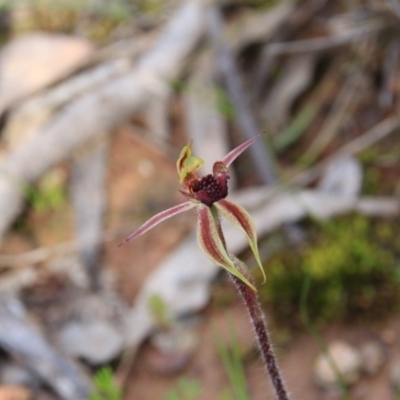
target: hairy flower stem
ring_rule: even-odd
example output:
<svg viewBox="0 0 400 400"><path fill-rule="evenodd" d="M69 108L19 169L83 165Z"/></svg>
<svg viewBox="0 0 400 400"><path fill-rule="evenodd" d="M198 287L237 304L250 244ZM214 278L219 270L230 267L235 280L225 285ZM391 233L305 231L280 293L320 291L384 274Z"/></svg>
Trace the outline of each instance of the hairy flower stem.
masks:
<svg viewBox="0 0 400 400"><path fill-rule="evenodd" d="M234 275L228 272L228 273L237 289L244 302L247 309L252 323L266 371L269 376L276 395L277 400L289 400L290 398L286 389L275 357L271 340L267 328L266 323L257 294L252 288L241 279ZM247 269L240 260L233 256L231 256L238 270L251 282L251 277ZM218 233L224 248L227 249L225 238L221 226L219 216L215 220Z"/></svg>
<svg viewBox="0 0 400 400"><path fill-rule="evenodd" d="M266 370L269 375L271 382L278 400L289 400L289 396L282 379L281 375L275 356L263 313L261 309L257 293L234 275L230 274L231 278L244 302L247 308L256 336L261 354Z"/></svg>

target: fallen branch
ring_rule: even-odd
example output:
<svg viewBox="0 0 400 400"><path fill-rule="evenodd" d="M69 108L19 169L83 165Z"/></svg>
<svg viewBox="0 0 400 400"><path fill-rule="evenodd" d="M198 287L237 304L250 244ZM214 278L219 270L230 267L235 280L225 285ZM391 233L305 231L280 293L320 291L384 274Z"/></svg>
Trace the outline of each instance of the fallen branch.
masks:
<svg viewBox="0 0 400 400"><path fill-rule="evenodd" d="M20 99L17 103L12 105L12 111L7 119L7 123L2 133L6 141L12 148L16 141L21 141L21 137L26 138L31 134L43 128L53 115L63 107L78 97L107 83L131 71L136 60L150 45L153 36L147 35L122 42L125 46L123 53L121 48L122 44L115 44L116 49L111 46L97 51L89 58L84 66L86 70L78 72L74 71L61 82L50 88L46 88L35 95ZM114 53L114 58L110 58Z"/></svg>
<svg viewBox="0 0 400 400"><path fill-rule="evenodd" d="M235 109L235 118L240 129L243 135L246 140L256 136L261 133L261 129L251 108L250 101L242 83L233 58L222 38L222 24L220 12L215 6L209 6L207 12L209 35L216 52L218 66L226 85L226 87ZM270 152L263 145L259 145L250 148L249 150L254 161L256 174L258 175L263 184L270 184L276 182L278 178L277 171Z"/></svg>
<svg viewBox="0 0 400 400"><path fill-rule="evenodd" d="M324 51L359 41L382 30L385 25L382 21L378 21L373 23L369 23L364 26L346 31L342 33L325 37L277 43L273 43L267 46L266 51L271 55L294 54Z"/></svg>
<svg viewBox="0 0 400 400"><path fill-rule="evenodd" d="M308 170L304 171L289 179L291 184L302 185L307 185L320 176L326 166L335 159L342 156L353 156L370 147L387 136L400 128L400 118L397 116L391 116L382 121L362 135L350 141L344 145L336 152Z"/></svg>
<svg viewBox="0 0 400 400"><path fill-rule="evenodd" d="M74 239L70 241L64 242L51 246L43 246L30 251L14 255L10 255L4 254L0 255L0 269L12 268L16 269L34 265L35 264L42 263L52 258L61 258L66 257L72 254L76 254L80 249L111 241L129 233L132 229L132 222L122 227L105 231L101 235L101 237L89 237L84 240ZM40 268L45 268L47 267L44 263Z"/></svg>
<svg viewBox="0 0 400 400"><path fill-rule="evenodd" d="M89 241L93 241L92 245L81 246L79 250L80 260L85 270L90 283L90 288L94 291L100 290L101 284L100 279L101 249L100 245L104 222L103 217L106 211L106 174L108 163L108 156L109 144L107 138L101 136L94 142L91 141L74 153L72 160L71 171L71 191L75 217L76 235L78 242L83 243Z"/></svg>
<svg viewBox="0 0 400 400"><path fill-rule="evenodd" d="M45 338L29 319L25 312L24 306L17 298L3 295L0 299L0 346L8 352L33 373L43 382L55 391L59 397L65 400L86 400L92 387L86 374L81 370L77 366L73 361L60 354L55 348L51 346Z"/></svg>
<svg viewBox="0 0 400 400"><path fill-rule="evenodd" d="M365 93L365 81L364 77L360 71L355 71L346 78L339 92L334 100L330 111L317 135L309 145L305 152L301 157L300 163L304 163L311 164L319 157L332 141L336 135L338 135L342 127L348 122L348 118L352 113L360 100L360 93Z"/></svg>
<svg viewBox="0 0 400 400"><path fill-rule="evenodd" d="M222 22L219 10L215 7L210 6L207 11L209 35L215 48L217 57L218 65L224 79L229 94L235 109L235 116L238 125L242 133L247 140L260 134L261 130L251 106L250 99L247 94L237 69L233 58L222 38ZM250 147L249 151L254 161L256 174L262 183L266 185L276 183L279 179L278 173L273 156L269 148L263 145ZM290 239L294 242L298 241L302 235L301 231L297 227L289 225L285 225L285 229Z"/></svg>
<svg viewBox="0 0 400 400"><path fill-rule="evenodd" d="M31 136L11 154L5 158L0 166L0 237L1 239L20 212L23 204L23 186L38 179L50 168L70 155L73 150L93 137L103 132L109 132L119 124L127 119L149 101L153 92L164 91L169 82L177 77L187 57L194 47L203 32L203 7L200 0L193 0L186 3L171 21L152 50L140 58L134 70L80 97L67 106L42 129Z"/></svg>

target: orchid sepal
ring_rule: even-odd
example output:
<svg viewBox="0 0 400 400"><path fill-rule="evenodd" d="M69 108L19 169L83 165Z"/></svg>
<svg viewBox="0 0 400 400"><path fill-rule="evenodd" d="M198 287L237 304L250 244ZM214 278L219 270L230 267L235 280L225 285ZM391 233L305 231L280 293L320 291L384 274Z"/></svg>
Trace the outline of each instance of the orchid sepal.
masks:
<svg viewBox="0 0 400 400"><path fill-rule="evenodd" d="M189 210L196 207L196 203L191 201L187 201L189 202L182 203L176 206L172 207L157 214L151 218L134 231L128 237L118 244L118 248L127 242L132 240L143 234L165 220L174 216L178 214Z"/></svg>
<svg viewBox="0 0 400 400"><path fill-rule="evenodd" d="M180 213L194 208L197 210L198 220L197 236L199 246L210 260L225 269L255 291L254 285L244 276L235 256L228 254L227 248L221 226L220 217L222 215L229 220L246 235L249 245L262 272L265 281L265 276L258 249L256 231L252 220L248 212L242 207L225 199L228 194L228 185L229 175L228 166L252 144L258 139L259 135L237 146L221 160L214 163L212 174L200 177L197 170L205 163L202 159L192 156L191 142L182 149L176 165L182 186L181 193L188 198L188 202L180 204L167 210L161 212L154 216L142 225L117 246L118 247L131 240L135 239L165 220Z"/></svg>
<svg viewBox="0 0 400 400"><path fill-rule="evenodd" d="M236 227L244 233L248 240L249 245L251 249L263 276L263 284L266 280L266 277L259 253L258 249L257 240L257 235L255 227L252 219L249 213L241 206L235 203L229 201L225 199L221 199L221 200L214 204L219 213L227 219Z"/></svg>
<svg viewBox="0 0 400 400"><path fill-rule="evenodd" d="M198 220L197 237L199 246L207 257L216 264L224 268L229 272L241 280L256 292L256 289L237 268L234 263L231 256L228 255L226 247L221 234L219 217L217 209L213 206L209 207L204 205L199 205L197 209L198 215Z"/></svg>
<svg viewBox="0 0 400 400"><path fill-rule="evenodd" d="M259 135L256 136L246 141L240 145L238 146L226 155L221 161L221 162L225 164L226 167L229 167L234 160L240 155L251 145L261 136Z"/></svg>

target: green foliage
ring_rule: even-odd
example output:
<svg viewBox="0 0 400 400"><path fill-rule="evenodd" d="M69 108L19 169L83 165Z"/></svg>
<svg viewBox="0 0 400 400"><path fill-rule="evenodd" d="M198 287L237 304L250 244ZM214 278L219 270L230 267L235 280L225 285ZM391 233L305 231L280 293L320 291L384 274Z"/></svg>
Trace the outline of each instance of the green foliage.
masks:
<svg viewBox="0 0 400 400"><path fill-rule="evenodd" d="M359 158L362 164L363 164L364 178L363 182L362 193L366 195L375 195L379 193L379 189L383 182L382 181L379 172L379 170L376 165L376 162L379 156L379 150L376 148L371 148L366 150L361 154Z"/></svg>
<svg viewBox="0 0 400 400"><path fill-rule="evenodd" d="M398 173L400 166L399 155L400 147L399 143L387 142L379 147L374 147L366 149L360 154L359 159L361 161L364 174L362 193L368 195L393 195L393 184L398 178Z"/></svg>
<svg viewBox="0 0 400 400"><path fill-rule="evenodd" d="M41 180L37 186L26 186L24 189L26 199L35 211L44 212L51 210L55 210L63 206L66 201L66 194L64 189L62 177L56 173L51 173Z"/></svg>
<svg viewBox="0 0 400 400"><path fill-rule="evenodd" d="M93 381L95 388L93 392L89 396L90 400L122 400L123 396L121 388L119 388L114 379L113 373L110 367L104 367L97 371L93 379Z"/></svg>
<svg viewBox="0 0 400 400"><path fill-rule="evenodd" d="M235 108L227 92L221 87L215 86L215 99L218 110L224 118L225 117L228 121L232 121L235 117Z"/></svg>
<svg viewBox="0 0 400 400"><path fill-rule="evenodd" d="M23 6L24 12L14 21L14 30L19 31L44 30L69 33L79 31L79 34L87 37L92 40L99 41L107 40L111 32L118 27L124 22L131 18L136 8L131 4L129 0L98 1L66 0L3 0L10 8Z"/></svg>
<svg viewBox="0 0 400 400"><path fill-rule="evenodd" d="M185 93L188 89L188 87L187 82L182 79L177 79L179 78L175 79L172 79L168 81L168 83L171 89L177 94L181 94Z"/></svg>
<svg viewBox="0 0 400 400"><path fill-rule="evenodd" d="M157 326L160 328L169 328L171 321L168 312L168 308L164 300L159 295L155 294L149 297L148 306Z"/></svg>
<svg viewBox="0 0 400 400"><path fill-rule="evenodd" d="M118 17L130 15L131 9L128 0L99 1L65 0L59 0L55 1L49 0L0 0L0 5L9 6L22 5L37 10L61 11L68 10L77 13L88 13L92 15L106 15L110 17Z"/></svg>
<svg viewBox="0 0 400 400"><path fill-rule="evenodd" d="M156 14L156 15L160 13L164 10L165 6L165 1L163 0L140 0L137 5L140 11L146 14Z"/></svg>
<svg viewBox="0 0 400 400"><path fill-rule="evenodd" d="M230 383L230 387L224 388L219 395L219 400L249 400L249 392L243 362L243 353L241 350L231 317L230 317L230 338L222 338L215 328L213 328L215 337L217 342L217 349L226 373ZM183 378L179 380L176 386L168 391L162 400L191 400L198 399L201 394L201 385L195 380Z"/></svg>
<svg viewBox="0 0 400 400"><path fill-rule="evenodd" d="M230 338L228 339L229 345L226 344L226 339L224 339L214 330L217 341L218 352L220 356L226 373L230 382L231 388L224 390L221 396L221 400L225 399L234 400L249 400L249 394L245 372L242 359L242 354L236 333L231 317L230 319Z"/></svg>
<svg viewBox="0 0 400 400"><path fill-rule="evenodd" d="M278 152L285 150L289 146L296 142L303 134L311 124L316 116L320 110L320 106L319 106L313 102L310 102L301 109L293 119L287 128L278 134L280 135L273 135L272 140L273 148Z"/></svg>
<svg viewBox="0 0 400 400"><path fill-rule="evenodd" d="M233 120L235 116L235 109L228 94L224 88L220 86L216 85L212 87L201 88L199 87L193 87L185 81L181 79L174 79L169 82L170 86L175 93L180 94L191 92L195 96L196 96L202 101L217 109L220 114L229 121Z"/></svg>
<svg viewBox="0 0 400 400"><path fill-rule="evenodd" d="M177 384L176 387L169 390L164 397L163 400L192 400L197 399L201 392L201 387L199 383L195 380L189 379L180 379Z"/></svg>
<svg viewBox="0 0 400 400"><path fill-rule="evenodd" d="M398 246L394 241L396 225L388 222L373 222L362 216L350 216L336 222L328 223L323 229L312 227L312 235L316 237L314 245L278 254L269 261L266 267L268 282L260 288L260 295L271 307L271 311L278 321L286 322L291 321L294 326L301 326L299 319L299 309L301 288L306 278L310 276L312 288L308 301L310 319L317 323L322 323L334 318L344 319L359 316L378 318L394 310L400 293Z"/></svg>
<svg viewBox="0 0 400 400"><path fill-rule="evenodd" d="M250 6L261 9L268 9L278 5L281 1L282 0L248 0L248 1L247 5Z"/></svg>

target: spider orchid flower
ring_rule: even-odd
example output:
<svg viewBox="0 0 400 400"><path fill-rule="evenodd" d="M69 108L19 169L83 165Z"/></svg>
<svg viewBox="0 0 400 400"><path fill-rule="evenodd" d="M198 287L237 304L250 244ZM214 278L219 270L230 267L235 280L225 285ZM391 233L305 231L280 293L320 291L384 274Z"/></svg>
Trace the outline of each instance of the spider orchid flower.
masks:
<svg viewBox="0 0 400 400"><path fill-rule="evenodd" d="M252 144L259 137L257 136L239 145L220 161L215 162L213 166L213 173L200 178L197 171L204 164L202 159L192 156L191 143L184 147L177 162L177 169L183 189L179 191L190 200L161 212L147 221L126 238L118 247L129 241L134 239L143 234L165 220L178 214L191 209L196 209L198 219L197 236L199 245L207 257L216 264L224 268L256 291L255 287L242 274L236 265L235 257L229 255L221 227L220 218L222 216L229 220L232 224L244 233L248 240L249 245L262 272L265 282L265 275L258 251L257 240L254 224L248 212L241 206L226 199L228 192L228 186L227 182L229 178L228 168L233 161Z"/></svg>

